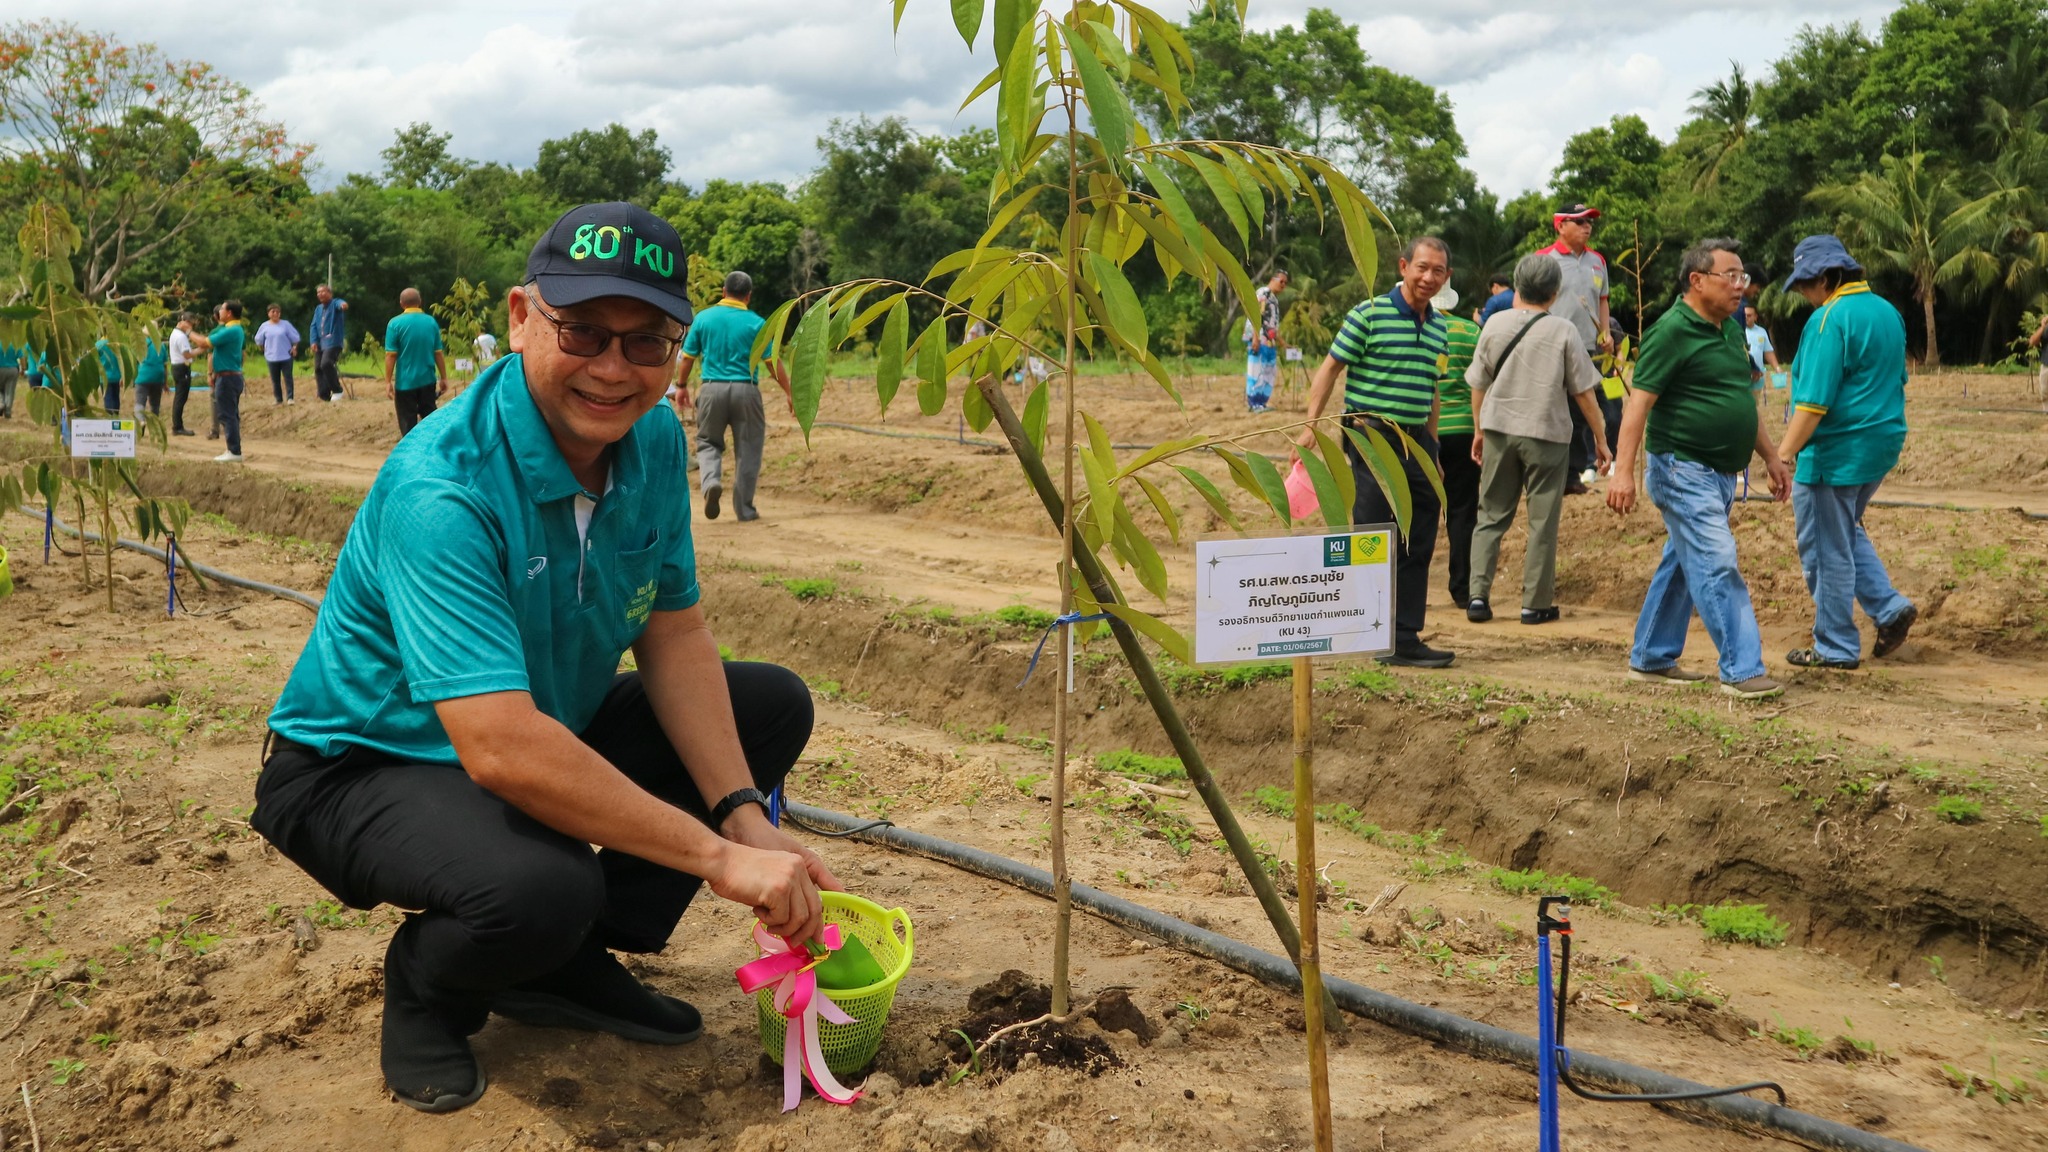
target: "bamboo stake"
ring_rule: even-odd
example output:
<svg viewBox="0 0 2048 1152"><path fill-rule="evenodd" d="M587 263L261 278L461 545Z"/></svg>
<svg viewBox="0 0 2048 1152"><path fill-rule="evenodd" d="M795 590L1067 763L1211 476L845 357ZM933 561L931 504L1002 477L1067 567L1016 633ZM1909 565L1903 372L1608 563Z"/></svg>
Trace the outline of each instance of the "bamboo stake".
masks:
<svg viewBox="0 0 2048 1152"><path fill-rule="evenodd" d="M1313 659L1301 655L1293 660L1293 710L1296 859L1301 945L1298 967L1301 975L1308 1050L1310 1089L1316 1152L1333 1152L1334 1136L1327 1062L1327 1050L1317 917L1318 875L1315 864L1315 826L1312 733Z"/></svg>
<svg viewBox="0 0 2048 1152"><path fill-rule="evenodd" d="M1073 569L1075 560L1074 465L1076 406L1076 332L1081 234L1076 222L1080 204L1076 134L1076 97L1072 85L1062 85L1068 126L1068 212L1065 223L1067 292L1064 321L1065 378L1061 536L1061 557L1058 569L1061 617L1074 613ZM1062 1018L1069 1013L1070 991L1071 879L1067 865L1064 816L1069 750L1069 699L1072 662L1072 624L1059 627L1058 656L1060 663L1055 676L1053 790L1050 837L1056 918L1051 999L1051 1015Z"/></svg>

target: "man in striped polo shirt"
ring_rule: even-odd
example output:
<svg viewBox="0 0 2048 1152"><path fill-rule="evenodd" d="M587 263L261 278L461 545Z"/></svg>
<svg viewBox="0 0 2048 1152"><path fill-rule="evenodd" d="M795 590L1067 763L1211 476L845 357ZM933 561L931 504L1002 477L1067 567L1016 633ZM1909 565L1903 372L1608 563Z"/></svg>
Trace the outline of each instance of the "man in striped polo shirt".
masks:
<svg viewBox="0 0 2048 1152"><path fill-rule="evenodd" d="M1342 376L1347 424L1376 430L1402 453L1412 505L1410 532L1403 542L1395 578L1395 650L1380 661L1404 666L1438 668L1451 664L1455 653L1430 648L1419 638L1425 622L1429 574L1442 508L1424 468L1434 469L1438 453L1436 431L1439 407L1436 384L1447 363L1447 327L1431 303L1450 277L1450 254L1442 239L1425 236L1408 242L1399 262L1400 282L1387 294L1364 301L1350 311L1311 385L1308 418L1319 418ZM1357 481L1353 520L1359 524L1394 522L1393 507L1348 437L1344 446ZM1396 425L1430 457L1427 465L1419 454L1408 453ZM1300 439L1313 444L1312 432L1304 427Z"/></svg>

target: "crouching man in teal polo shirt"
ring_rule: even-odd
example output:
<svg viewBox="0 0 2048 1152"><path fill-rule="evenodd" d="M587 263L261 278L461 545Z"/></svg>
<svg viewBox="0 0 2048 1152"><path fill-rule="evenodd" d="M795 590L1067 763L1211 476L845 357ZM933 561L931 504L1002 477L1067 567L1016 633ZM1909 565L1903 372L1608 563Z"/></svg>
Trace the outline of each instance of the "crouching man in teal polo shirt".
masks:
<svg viewBox="0 0 2048 1152"><path fill-rule="evenodd" d="M1802 570L1817 609L1811 646L1789 652L1787 662L1797 666L1855 670L1861 661L1861 638L1854 624L1854 608L1859 603L1875 625L1874 657L1884 657L1904 644L1918 609L1894 587L1863 525L1864 512L1901 453L1906 435L1906 334L1902 317L1890 303L1871 292L1862 269L1837 237L1817 234L1798 242L1787 286L1814 306L1802 334L1793 368L1792 413L1778 448L1781 459L1797 461L1792 497Z"/></svg>
<svg viewBox="0 0 2048 1152"><path fill-rule="evenodd" d="M400 1103L445 1112L476 1101L487 1082L467 1042L493 1012L529 1025L604 1031L644 1043L681 1044L702 1032L696 1009L639 983L611 953L661 951L700 885L753 911L771 931L800 943L822 927L819 889L841 886L819 858L769 823L763 802L806 746L813 719L808 690L792 672L766 664L722 663L699 601L681 428L659 403L691 312L685 292L685 258L673 228L644 209L620 203L580 206L561 217L531 253L525 285L508 294L511 349L456 400L394 448L357 515L312 635L274 711L252 824L340 900L362 909L386 902L411 911L386 951L381 1070ZM629 647L640 671L616 673Z"/></svg>

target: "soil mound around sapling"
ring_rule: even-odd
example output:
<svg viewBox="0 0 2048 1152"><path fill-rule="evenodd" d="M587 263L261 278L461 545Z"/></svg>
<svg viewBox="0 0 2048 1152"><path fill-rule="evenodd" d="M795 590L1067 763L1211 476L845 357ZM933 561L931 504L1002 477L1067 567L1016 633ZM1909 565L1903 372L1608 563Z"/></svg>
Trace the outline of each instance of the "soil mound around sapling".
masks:
<svg viewBox="0 0 2048 1152"><path fill-rule="evenodd" d="M1024 972L1012 969L969 993L969 1018L940 1035L957 1062L928 1070L924 1083L931 1084L953 1077L962 1065L978 1066L982 1072L1014 1072L1024 1063L1080 1071L1093 1078L1125 1066L1125 1062L1099 1032L1111 1022L1125 1022L1134 1014L1140 1027L1150 1028L1123 991L1107 991L1076 1020L1066 1024L1048 1021L1006 1033L990 1044L985 1040L1000 1030L1048 1015L1051 1004L1050 987L1032 981ZM1110 1014L1098 1012L1106 1000L1112 1006ZM1137 1034L1149 1040L1149 1031Z"/></svg>

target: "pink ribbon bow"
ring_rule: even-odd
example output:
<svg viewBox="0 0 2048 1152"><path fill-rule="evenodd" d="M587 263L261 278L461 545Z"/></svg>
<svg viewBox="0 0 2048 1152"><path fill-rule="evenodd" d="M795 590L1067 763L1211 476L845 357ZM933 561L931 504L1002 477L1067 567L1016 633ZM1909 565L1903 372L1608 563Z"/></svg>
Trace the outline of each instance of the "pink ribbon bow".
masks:
<svg viewBox="0 0 2048 1152"><path fill-rule="evenodd" d="M784 1113L797 1108L801 1092L800 1074L808 1079L822 1100L848 1106L862 1096L862 1089L849 1089L838 1083L827 1066L818 1033L820 1017L837 1024L856 1024L817 984L814 970L823 959L815 960L807 952L756 924L752 936L764 955L735 971L742 992L751 995L775 985L771 1003L786 1019L784 1050ZM819 937L826 948L835 952L844 944L838 925L827 924Z"/></svg>

